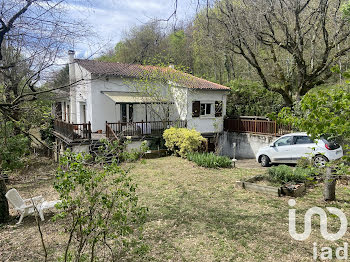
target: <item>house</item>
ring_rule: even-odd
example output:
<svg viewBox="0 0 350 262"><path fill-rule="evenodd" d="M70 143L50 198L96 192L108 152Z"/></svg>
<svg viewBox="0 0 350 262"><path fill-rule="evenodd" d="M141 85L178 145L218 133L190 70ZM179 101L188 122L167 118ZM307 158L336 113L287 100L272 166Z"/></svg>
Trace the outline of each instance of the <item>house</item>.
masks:
<svg viewBox="0 0 350 262"><path fill-rule="evenodd" d="M68 143L93 139L97 139L102 136L127 136L135 139L162 135L163 130L171 126L194 128L207 138L223 131L223 118L226 113L226 100L229 88L176 70L171 67L163 67L147 66L90 60L74 59L74 51L69 51L69 76L71 85L69 95L62 95L56 99L54 109L55 119L55 131L56 137Z"/></svg>

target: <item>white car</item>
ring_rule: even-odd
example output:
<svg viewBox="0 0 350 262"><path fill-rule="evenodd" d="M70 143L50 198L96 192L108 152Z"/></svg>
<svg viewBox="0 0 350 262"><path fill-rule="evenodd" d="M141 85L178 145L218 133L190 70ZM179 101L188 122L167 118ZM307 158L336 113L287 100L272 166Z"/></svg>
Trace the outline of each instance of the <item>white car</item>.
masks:
<svg viewBox="0 0 350 262"><path fill-rule="evenodd" d="M281 137L276 140L268 146L259 149L256 155L256 159L264 168L274 163L296 163L299 159L303 157L312 158L315 165L318 166L324 166L328 161L333 160L340 159L343 155L343 150L341 146L335 143L330 142L323 138L314 140L314 141L305 133L292 133Z"/></svg>

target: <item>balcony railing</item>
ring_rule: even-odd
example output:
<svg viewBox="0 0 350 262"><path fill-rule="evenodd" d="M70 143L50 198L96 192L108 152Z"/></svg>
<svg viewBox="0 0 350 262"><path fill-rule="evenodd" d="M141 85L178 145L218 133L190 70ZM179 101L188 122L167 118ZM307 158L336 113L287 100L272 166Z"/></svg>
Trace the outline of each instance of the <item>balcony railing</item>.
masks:
<svg viewBox="0 0 350 262"><path fill-rule="evenodd" d="M275 121L264 120L252 119L244 119L238 118L240 119L224 119L224 130L229 132L250 133L270 135L279 136L290 133L293 131L290 125L286 125L280 124Z"/></svg>
<svg viewBox="0 0 350 262"><path fill-rule="evenodd" d="M69 123L62 121L58 120L54 120L54 130L59 134L73 141L84 140L91 140L91 123L75 124Z"/></svg>
<svg viewBox="0 0 350 262"><path fill-rule="evenodd" d="M105 134L100 134L99 139L103 136L111 140L114 140L124 136L131 136L135 137L144 136L161 136L164 130L171 127L176 127L187 128L187 121L183 120L179 120L177 121L155 121L143 122L145 121L137 122L126 122L110 123L106 122ZM54 125L54 131L60 135L72 141L76 141L97 139L94 133L92 138L91 123L77 124L68 123L60 120L55 120Z"/></svg>
<svg viewBox="0 0 350 262"><path fill-rule="evenodd" d="M187 120L179 120L177 121L152 121L144 122L145 121L138 122L126 122L110 123L106 123L106 134L110 135L112 130L116 136L157 136L162 135L163 131L168 128L172 127L187 128Z"/></svg>

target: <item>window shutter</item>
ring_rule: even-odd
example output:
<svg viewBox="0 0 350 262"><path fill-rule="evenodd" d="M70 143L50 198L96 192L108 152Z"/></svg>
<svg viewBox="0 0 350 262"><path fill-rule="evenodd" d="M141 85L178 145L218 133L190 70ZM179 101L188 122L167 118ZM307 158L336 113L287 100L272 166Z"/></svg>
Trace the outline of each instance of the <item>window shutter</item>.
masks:
<svg viewBox="0 0 350 262"><path fill-rule="evenodd" d="M215 117L221 117L222 115L222 103L223 105L222 101L215 101Z"/></svg>
<svg viewBox="0 0 350 262"><path fill-rule="evenodd" d="M192 106L192 117L199 117L200 115L200 101L193 101Z"/></svg>

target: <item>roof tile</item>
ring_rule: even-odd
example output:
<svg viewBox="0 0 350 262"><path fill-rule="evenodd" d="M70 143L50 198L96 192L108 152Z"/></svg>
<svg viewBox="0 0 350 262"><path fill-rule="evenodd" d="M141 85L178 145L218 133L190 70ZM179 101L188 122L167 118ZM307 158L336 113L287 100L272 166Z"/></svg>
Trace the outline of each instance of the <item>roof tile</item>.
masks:
<svg viewBox="0 0 350 262"><path fill-rule="evenodd" d="M220 90L230 90L230 88L222 85L211 82L177 70L171 68L152 66L147 66L136 64L129 64L114 62L106 62L91 60L75 59L75 62L93 74L97 75L116 76L120 77L143 78L154 78L165 79L190 88L197 89Z"/></svg>

